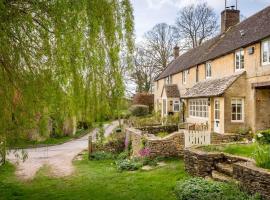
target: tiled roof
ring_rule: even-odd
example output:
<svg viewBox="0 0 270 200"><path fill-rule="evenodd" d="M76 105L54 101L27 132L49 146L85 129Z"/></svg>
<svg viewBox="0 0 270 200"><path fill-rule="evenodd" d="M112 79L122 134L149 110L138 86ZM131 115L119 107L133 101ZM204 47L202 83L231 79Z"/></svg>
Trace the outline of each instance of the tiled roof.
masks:
<svg viewBox="0 0 270 200"><path fill-rule="evenodd" d="M259 41L270 36L270 6L266 7L266 8L252 16L232 27L224 33L217 36L205 42L200 46L190 50L177 58L176 60L172 61L156 79L157 80L164 78L170 75L178 73L182 71L216 58L221 56L232 52L239 48L244 47Z"/></svg>
<svg viewBox="0 0 270 200"><path fill-rule="evenodd" d="M212 79L203 81L196 84L191 88L187 90L187 91L183 96L182 94L181 98L193 98L206 97L221 96L243 73L244 75L244 72L239 72L241 73L236 73L232 75L217 79Z"/></svg>
<svg viewBox="0 0 270 200"><path fill-rule="evenodd" d="M178 98L180 97L180 93L178 89L178 86L175 84L167 84L169 85L165 85L163 89L162 94L165 90L167 98Z"/></svg>

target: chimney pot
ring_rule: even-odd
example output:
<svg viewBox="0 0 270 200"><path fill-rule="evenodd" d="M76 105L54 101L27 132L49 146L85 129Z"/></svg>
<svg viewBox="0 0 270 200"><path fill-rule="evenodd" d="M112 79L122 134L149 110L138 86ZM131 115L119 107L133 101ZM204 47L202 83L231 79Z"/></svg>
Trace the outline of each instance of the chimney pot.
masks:
<svg viewBox="0 0 270 200"><path fill-rule="evenodd" d="M174 58L175 60L178 56L179 58L180 49L177 45L174 47Z"/></svg>

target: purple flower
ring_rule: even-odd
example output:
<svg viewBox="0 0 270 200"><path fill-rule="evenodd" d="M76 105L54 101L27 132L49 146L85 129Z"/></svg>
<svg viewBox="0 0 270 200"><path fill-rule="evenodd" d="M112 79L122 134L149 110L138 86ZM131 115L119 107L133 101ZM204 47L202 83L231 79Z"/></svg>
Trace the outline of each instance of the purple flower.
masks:
<svg viewBox="0 0 270 200"><path fill-rule="evenodd" d="M129 141L128 137L125 137L125 148L127 149L129 145Z"/></svg>
<svg viewBox="0 0 270 200"><path fill-rule="evenodd" d="M140 150L139 153L141 157L146 157L150 156L150 149L148 148L144 148Z"/></svg>

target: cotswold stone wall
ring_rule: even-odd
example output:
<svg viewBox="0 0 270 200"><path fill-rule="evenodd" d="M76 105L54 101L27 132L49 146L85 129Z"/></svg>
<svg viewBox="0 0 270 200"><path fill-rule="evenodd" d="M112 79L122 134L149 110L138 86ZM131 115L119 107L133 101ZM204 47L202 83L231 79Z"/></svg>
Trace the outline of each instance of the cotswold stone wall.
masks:
<svg viewBox="0 0 270 200"><path fill-rule="evenodd" d="M253 162L248 162L244 163L235 163L233 166L233 170L234 178L238 180L242 186L243 186L247 189L252 193L260 193L265 199L269 200L270 198L270 171L268 170L256 167Z"/></svg>
<svg viewBox="0 0 270 200"><path fill-rule="evenodd" d="M141 155L139 153L143 146L142 147L143 140L145 143L145 148L148 148L150 151L150 156L155 157L159 156L170 157L178 157L183 155L184 145L184 133L180 132L176 132L167 136L163 138L160 138L154 137L148 134L143 134L144 132L140 130L132 128L127 128L126 131L126 140L131 141L132 149L132 156L137 157Z"/></svg>
<svg viewBox="0 0 270 200"><path fill-rule="evenodd" d="M215 144L228 143L239 141L245 137L238 134L223 134L211 133L211 144Z"/></svg>
<svg viewBox="0 0 270 200"><path fill-rule="evenodd" d="M264 199L270 200L270 171L265 169L260 168L255 166L254 162L250 159L232 155L221 153L214 153L202 151L198 149L194 148L184 150L184 156L185 168L188 173L194 176L206 177L210 177L217 163L224 162L232 164L233 170L232 172L233 178L237 180L242 187L246 189L253 194L257 193L261 194Z"/></svg>
<svg viewBox="0 0 270 200"><path fill-rule="evenodd" d="M148 139L146 144L147 146L150 150L150 155L154 157L160 156L169 157L178 157L183 156L184 144L184 133L182 132L177 132L172 134L171 134L164 138L158 139Z"/></svg>
<svg viewBox="0 0 270 200"><path fill-rule="evenodd" d="M141 130L150 134L156 135L157 134L161 132L165 132L172 133L178 131L178 125L158 125L156 126L152 126L138 127L137 129Z"/></svg>

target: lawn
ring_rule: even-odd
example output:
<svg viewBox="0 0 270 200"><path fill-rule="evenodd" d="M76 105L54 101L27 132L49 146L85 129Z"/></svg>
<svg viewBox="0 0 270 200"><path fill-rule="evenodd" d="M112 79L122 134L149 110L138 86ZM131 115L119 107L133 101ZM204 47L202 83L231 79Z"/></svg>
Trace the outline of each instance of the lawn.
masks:
<svg viewBox="0 0 270 200"><path fill-rule="evenodd" d="M252 158L253 158L255 152L258 146L258 144L256 143L253 143L249 144L236 144L218 145L211 145L202 147L200 148L206 151L213 152L223 152L235 155L237 155Z"/></svg>
<svg viewBox="0 0 270 200"><path fill-rule="evenodd" d="M180 160L166 160L166 166L153 169L149 171L117 172L116 168L111 160L103 161L88 161L85 156L84 159L80 161L74 161L76 171L74 175L66 178L52 178L46 175L49 173L49 169L45 167L41 170L39 172L33 181L25 182L18 180L14 174L15 167L9 164L8 165L0 167L0 199L25 199L29 200L36 199L42 200L43 199L67 199L108 200L165 200L175 200L174 192L173 190L177 180L188 178L188 176L184 171L184 163Z"/></svg>

